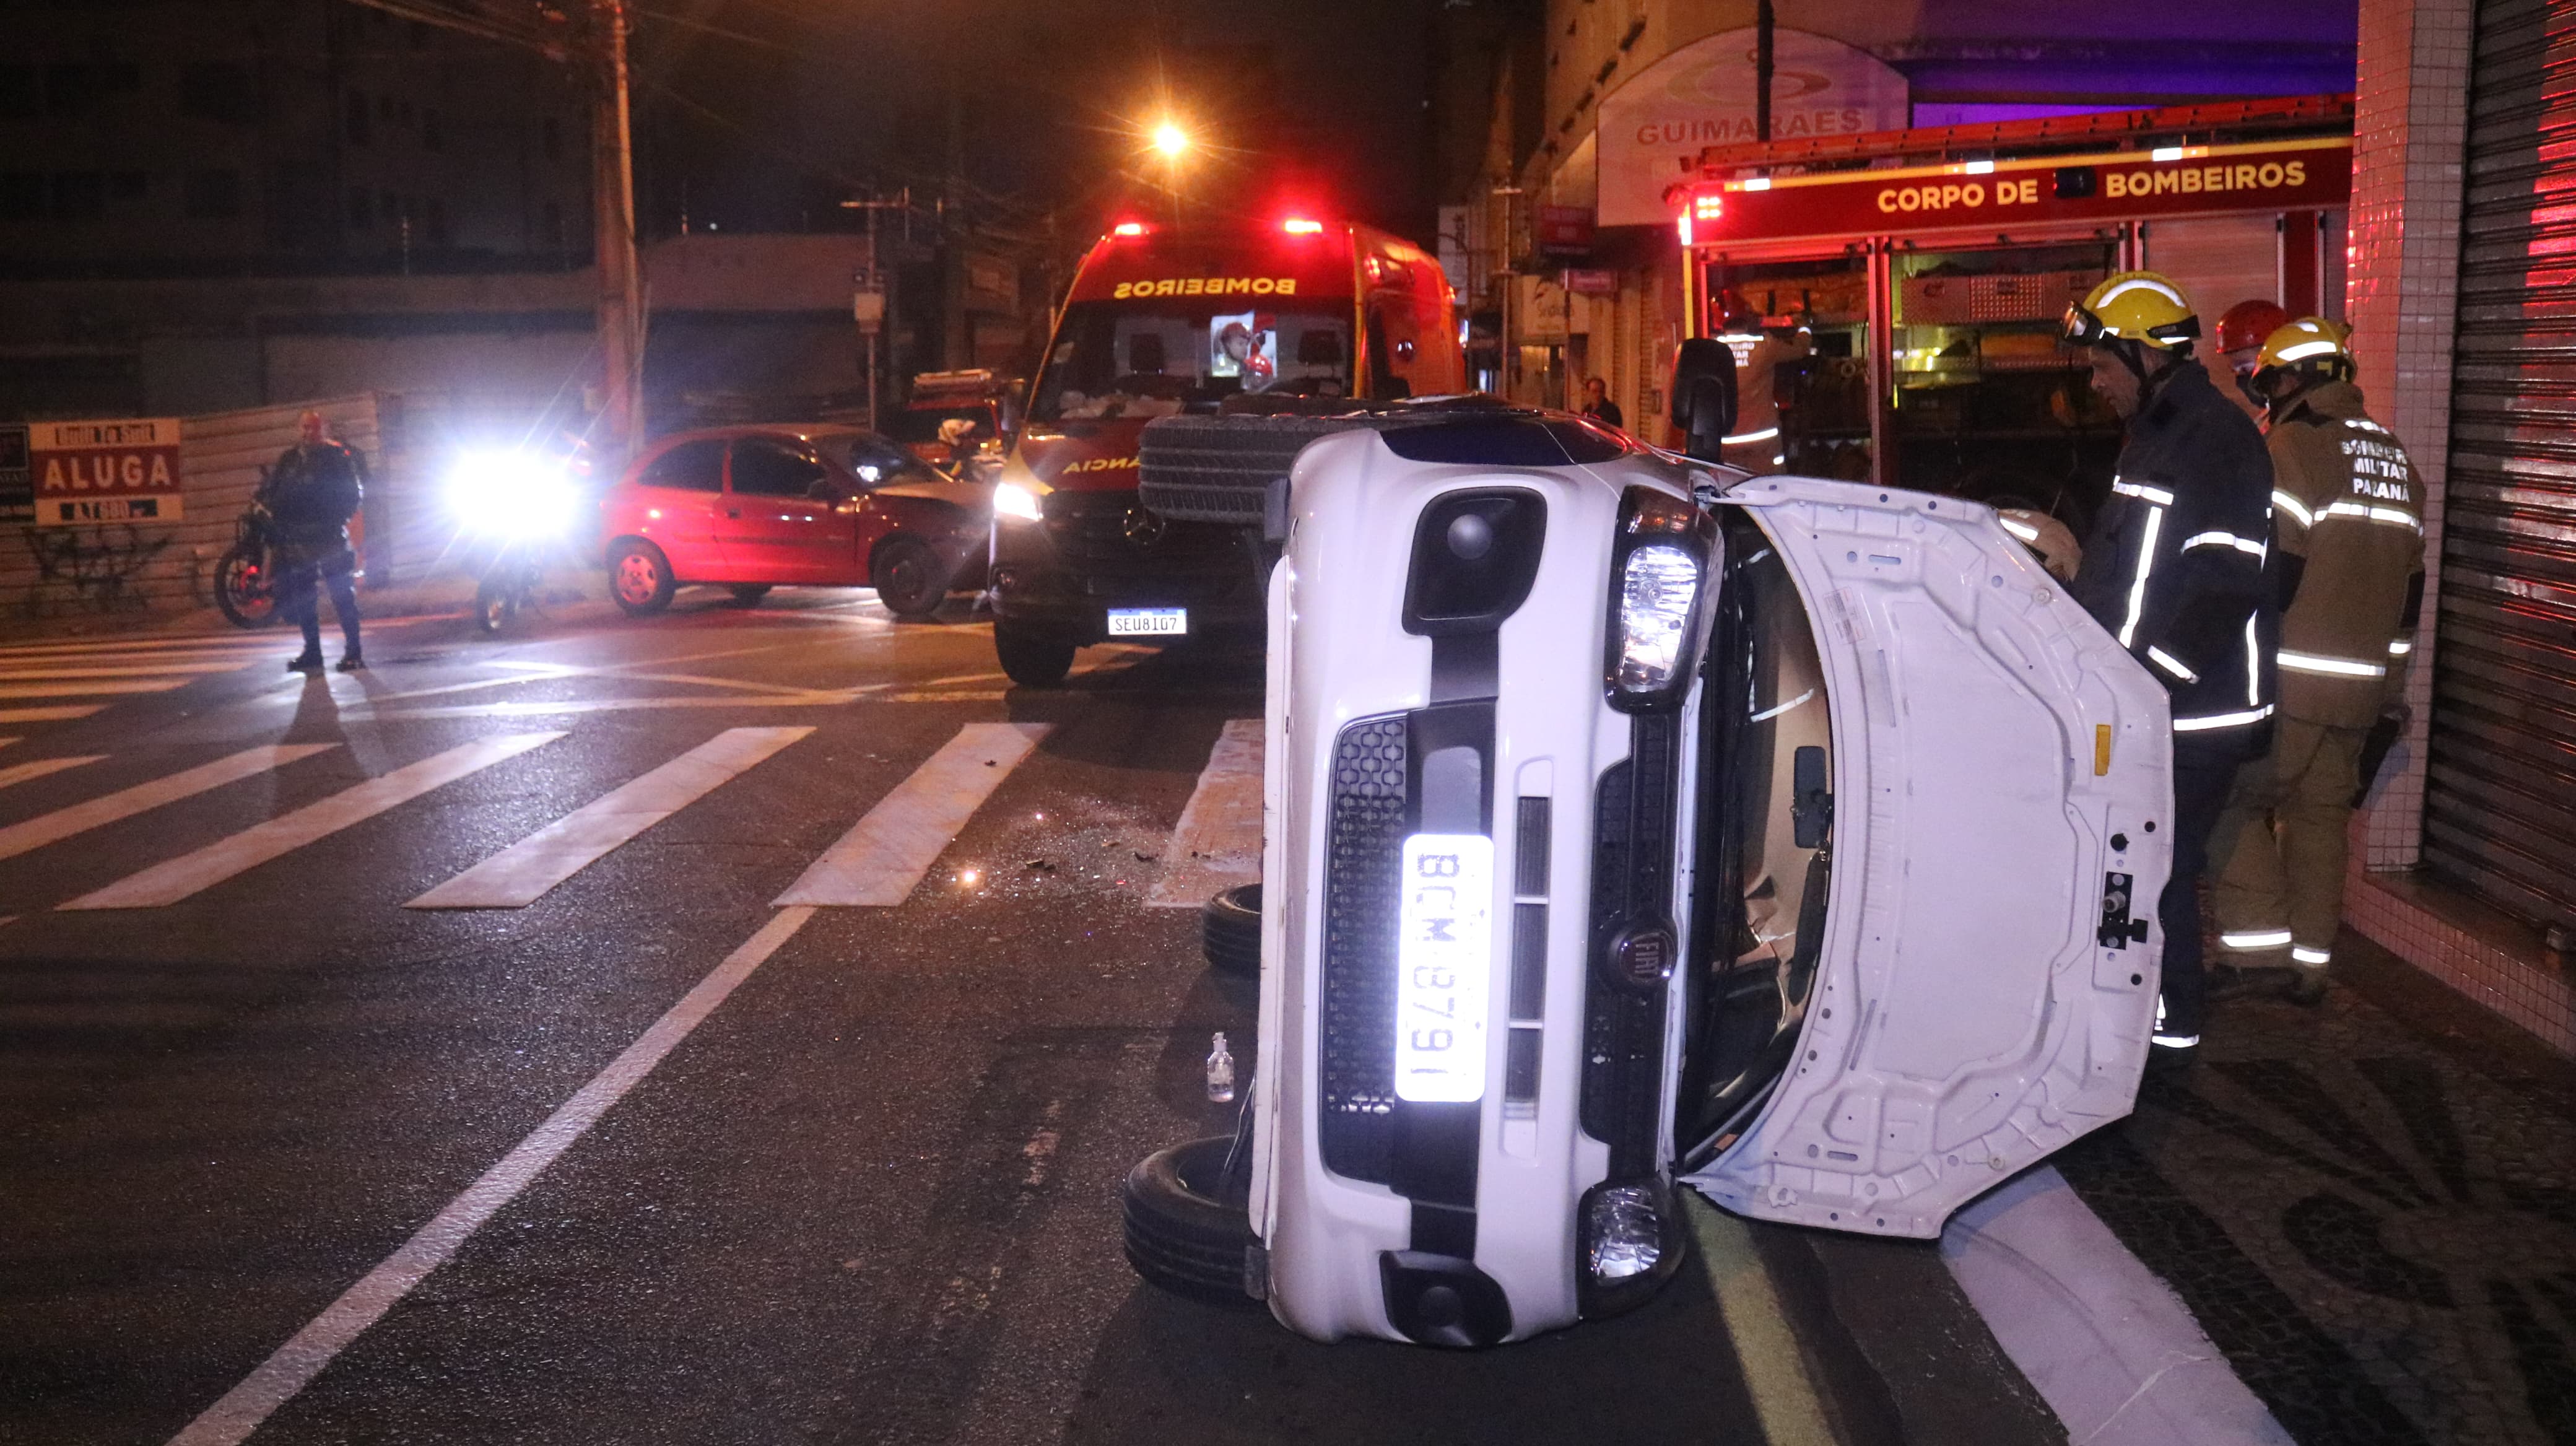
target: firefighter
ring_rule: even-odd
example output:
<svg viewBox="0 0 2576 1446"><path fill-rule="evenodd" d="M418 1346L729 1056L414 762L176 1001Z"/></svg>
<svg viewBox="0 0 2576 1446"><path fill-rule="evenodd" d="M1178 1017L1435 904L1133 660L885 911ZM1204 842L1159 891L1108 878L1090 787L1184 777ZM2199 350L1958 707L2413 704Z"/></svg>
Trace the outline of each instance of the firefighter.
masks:
<svg viewBox="0 0 2576 1446"><path fill-rule="evenodd" d="M2248 970L2288 969L2291 996L2310 1005L2323 999L2343 895L2348 818L2403 715L2403 685L2424 588L2422 491L2404 447L2366 413L2344 327L2313 316L2277 328L2263 344L2253 380L2269 405L2280 619L2278 718L2271 750L2241 770L2215 844L2220 942L2226 960Z"/></svg>
<svg viewBox="0 0 2576 1446"><path fill-rule="evenodd" d="M2209 841L2240 765L2263 751L2273 710L2270 656L2277 621L2265 576L2272 478L2262 436L2192 356L2200 322L2180 287L2156 272L2134 271L2110 275L2067 313L2066 338L2089 349L2092 386L2128 425L2109 497L2098 515L2070 593L2164 684L2171 697L2173 761L2172 874L2157 904L2163 939L2162 983L2154 1041L2166 1060L2189 1059L2202 1025L2202 949L2197 889Z"/></svg>
<svg viewBox="0 0 2576 1446"><path fill-rule="evenodd" d="M2259 423L2267 419L2267 403L2252 382L2262 344L2274 331L2293 320L2287 311L2268 299L2254 298L2239 302L2222 315L2217 329L2216 350L2232 371L2237 389L2245 399L2249 412Z"/></svg>

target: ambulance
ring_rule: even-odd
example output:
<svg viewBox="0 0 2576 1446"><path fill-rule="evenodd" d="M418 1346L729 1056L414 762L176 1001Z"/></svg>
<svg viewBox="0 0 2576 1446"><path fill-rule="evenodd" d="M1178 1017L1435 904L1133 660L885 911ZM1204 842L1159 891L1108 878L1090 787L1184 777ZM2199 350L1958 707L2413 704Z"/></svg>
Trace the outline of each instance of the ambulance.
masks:
<svg viewBox="0 0 2576 1446"><path fill-rule="evenodd" d="M1290 215L1173 227L1135 219L1117 223L1082 260L1041 364L1023 425L996 485L990 580L996 650L1004 673L1023 686L1052 686L1068 675L1078 647L1109 641L1161 644L1203 637L1261 636L1265 575L1275 555L1257 531L1150 509L1138 499L1140 442L1149 421L1191 414L1307 416L1463 390L1466 371L1449 284L1434 258L1400 238L1367 226Z"/></svg>

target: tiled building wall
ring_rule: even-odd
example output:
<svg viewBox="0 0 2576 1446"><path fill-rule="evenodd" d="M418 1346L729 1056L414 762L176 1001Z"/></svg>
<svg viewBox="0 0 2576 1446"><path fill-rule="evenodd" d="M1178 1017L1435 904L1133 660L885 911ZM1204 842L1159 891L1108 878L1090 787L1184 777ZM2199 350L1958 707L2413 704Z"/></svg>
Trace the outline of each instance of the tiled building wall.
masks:
<svg viewBox="0 0 2576 1446"><path fill-rule="evenodd" d="M2469 73L2474 36L2475 0L2361 0L2359 22L2355 174L2350 210L2347 302L2363 387L2376 416L2405 442L2425 488L2427 600L2406 689L2413 716L2408 736L2371 806L2354 821L2353 870L2346 887L2346 919L2357 931L2563 1052L2576 1054L2576 994L2565 971L2543 956L2530 930L2433 882L2403 874L2419 864L2437 623L2462 215Z"/></svg>
<svg viewBox="0 0 2576 1446"><path fill-rule="evenodd" d="M2354 328L2361 384L2377 417L2406 444L2425 488L2427 598L2437 599L2456 308L2469 62L2474 29L2473 0L2361 0L2359 22L2355 173L2349 216L2348 316ZM2409 869L2419 861L2436 608L2426 607L2407 686L2414 719L2395 773L2366 816L2364 859L2371 870Z"/></svg>

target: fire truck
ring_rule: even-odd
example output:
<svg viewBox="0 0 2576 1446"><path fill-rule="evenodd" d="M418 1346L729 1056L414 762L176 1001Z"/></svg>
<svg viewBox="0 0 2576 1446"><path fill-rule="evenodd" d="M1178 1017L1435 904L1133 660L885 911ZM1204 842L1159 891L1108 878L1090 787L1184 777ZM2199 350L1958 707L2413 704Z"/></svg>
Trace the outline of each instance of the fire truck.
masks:
<svg viewBox="0 0 2576 1446"><path fill-rule="evenodd" d="M1053 686L1069 673L1078 647L1112 640L1155 644L1207 637L1258 637L1264 625L1263 575L1269 560L1258 529L1172 515L1139 501L1139 456L1145 427L1156 419L1197 415L1314 417L1463 390L1466 372L1449 285L1436 260L1409 242L1367 226L1294 216L1177 227L1123 220L1095 245L1078 268L1031 393L1026 418L996 485L991 577L995 648L1005 674L1024 686Z"/></svg>

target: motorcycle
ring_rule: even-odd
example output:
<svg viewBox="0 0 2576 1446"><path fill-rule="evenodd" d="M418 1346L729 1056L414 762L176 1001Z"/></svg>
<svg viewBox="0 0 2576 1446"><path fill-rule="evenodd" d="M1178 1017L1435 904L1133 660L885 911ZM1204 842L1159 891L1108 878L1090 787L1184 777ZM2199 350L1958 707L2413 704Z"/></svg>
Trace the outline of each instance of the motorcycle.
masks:
<svg viewBox="0 0 2576 1446"><path fill-rule="evenodd" d="M543 573L563 547L579 511L580 481L588 472L587 448L576 442L562 455L549 455L523 448L468 452L460 456L449 474L446 496L461 541L473 559L479 581L471 615L479 631L494 634L538 609Z"/></svg>
<svg viewBox="0 0 2576 1446"><path fill-rule="evenodd" d="M279 609L274 584L274 520L266 505L253 501L236 522L236 540L217 562L213 590L218 608L231 623L245 629L261 629L277 620Z"/></svg>

